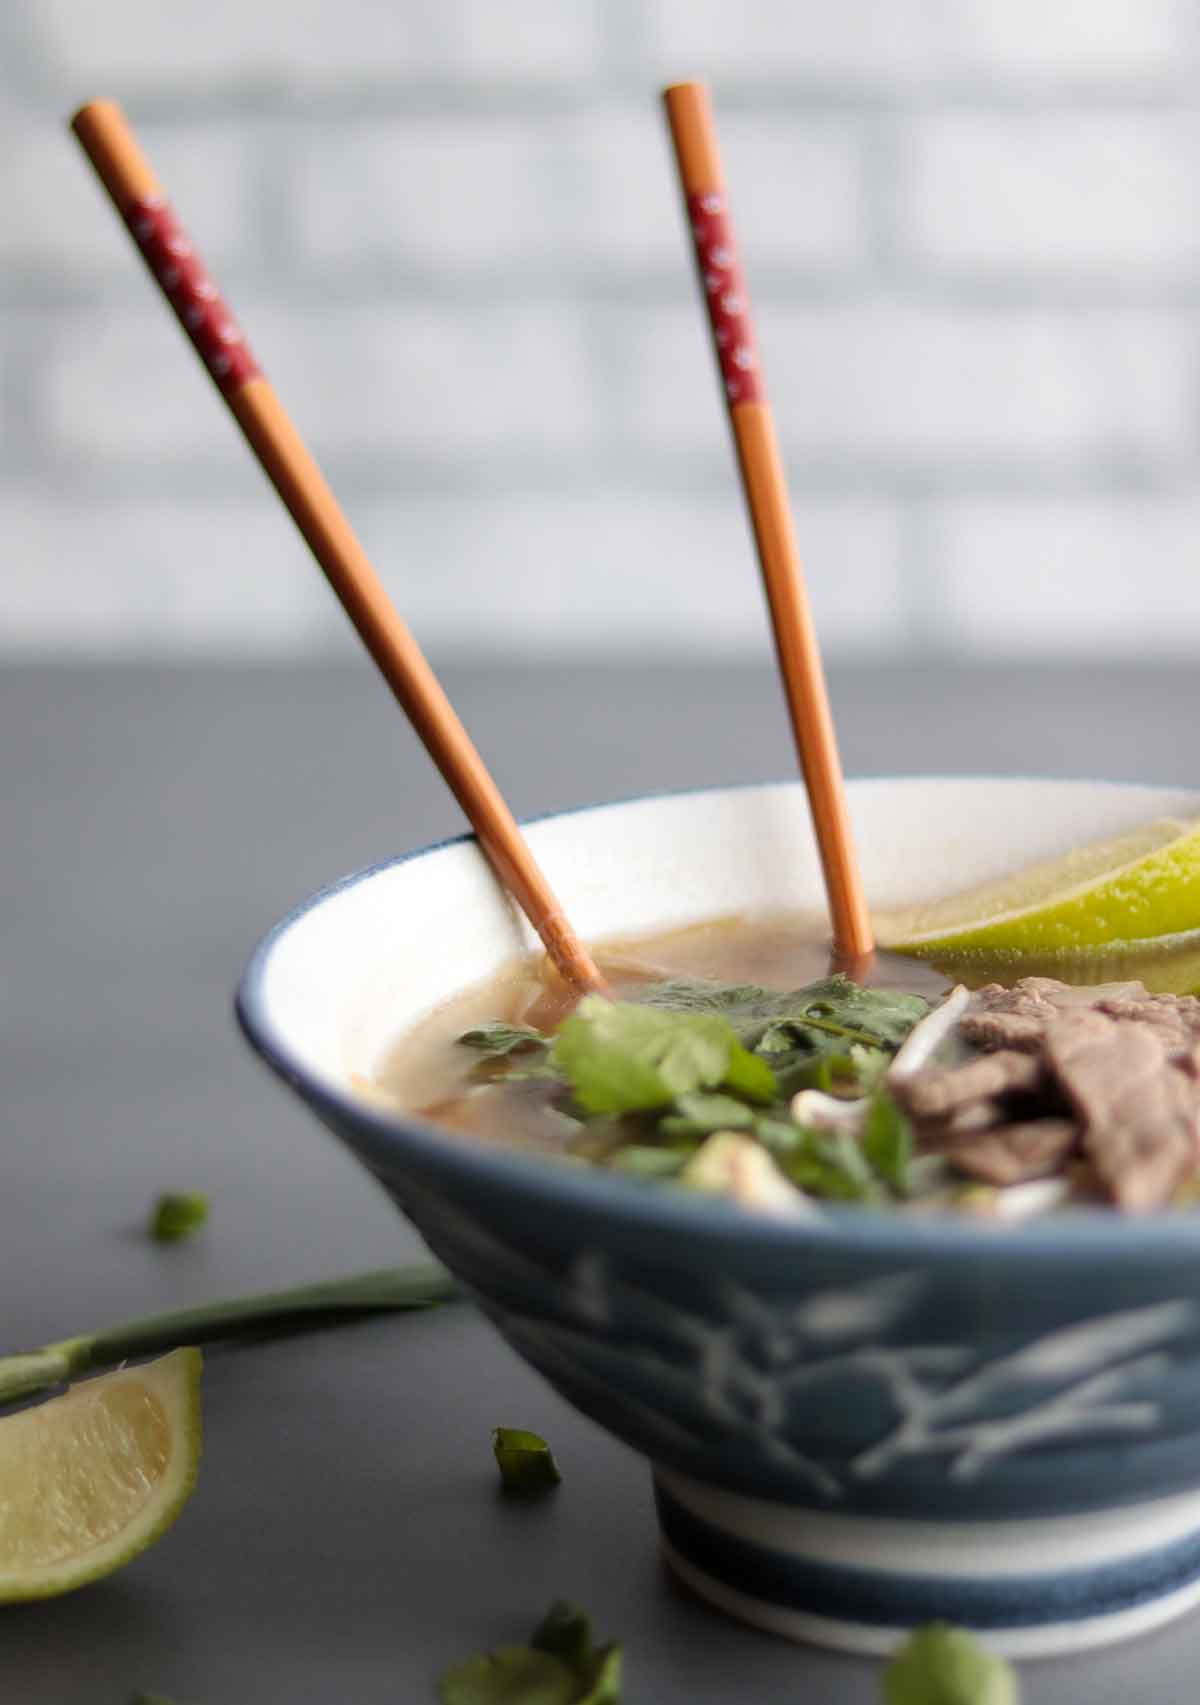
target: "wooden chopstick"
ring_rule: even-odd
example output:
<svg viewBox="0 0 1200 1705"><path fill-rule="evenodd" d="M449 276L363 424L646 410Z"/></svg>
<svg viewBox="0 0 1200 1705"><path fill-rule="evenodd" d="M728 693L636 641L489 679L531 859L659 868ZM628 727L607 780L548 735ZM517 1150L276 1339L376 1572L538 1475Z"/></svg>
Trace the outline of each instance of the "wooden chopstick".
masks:
<svg viewBox="0 0 1200 1705"><path fill-rule="evenodd" d="M118 105L100 99L82 107L71 127L255 454L295 522L369 652L464 811L501 882L519 904L563 977L574 986L603 990L606 985L590 955L570 925L491 776L412 635L400 617L316 463L251 354L235 322L166 201L161 186Z"/></svg>
<svg viewBox="0 0 1200 1705"><path fill-rule="evenodd" d="M730 225L725 184L708 93L704 85L690 81L668 87L663 95L696 253L702 292L707 304L744 492L754 533L787 702L806 787L830 909L836 951L845 961L859 961L873 951L874 939L855 852L835 734L815 628L804 583L772 414L765 397L746 288Z"/></svg>

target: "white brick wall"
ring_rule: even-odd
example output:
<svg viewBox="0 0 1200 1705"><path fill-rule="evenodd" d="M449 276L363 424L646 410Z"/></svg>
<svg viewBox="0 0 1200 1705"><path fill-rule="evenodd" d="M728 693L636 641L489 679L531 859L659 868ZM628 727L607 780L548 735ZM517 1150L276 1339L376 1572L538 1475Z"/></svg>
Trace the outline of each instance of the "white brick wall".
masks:
<svg viewBox="0 0 1200 1705"><path fill-rule="evenodd" d="M903 158L903 186L897 211L901 230L915 260L931 269L1022 279L1070 275L1082 280L1122 281L1143 285L1195 276L1200 258L1200 191L1194 164L1200 149L1200 125L1194 115L1183 117L1111 112L1014 118L957 111L940 113L913 126Z"/></svg>
<svg viewBox="0 0 1200 1705"><path fill-rule="evenodd" d="M468 314L435 300L417 303L312 309L286 319L247 308L247 326L263 323L255 348L314 444L329 452L366 458L408 455L416 464L473 462L488 453L507 463L514 453L535 463L579 453L594 442L596 423L589 354L579 316L570 303L522 301L475 305Z"/></svg>
<svg viewBox="0 0 1200 1705"><path fill-rule="evenodd" d="M236 428L225 418L197 361L191 357L173 320L160 307L145 276L137 276L134 306L81 310L68 316L38 313L29 332L49 338L50 346L41 358L37 389L42 418L37 420L57 452L92 465L103 479L110 476L109 463L120 459L157 469L185 467L203 459L231 459Z"/></svg>
<svg viewBox="0 0 1200 1705"><path fill-rule="evenodd" d="M399 605L419 634L444 648L458 636L477 649L492 645L516 598L527 615L517 646L583 652L599 645L656 656L678 650L681 633L714 653L739 653L769 645L757 567L740 504L697 496L654 498L619 488L602 496L565 496L550 506L541 497L496 497L469 506L426 500L367 508L362 533ZM834 499L805 506L803 526L814 604L830 641L844 651L867 654L888 647L903 612L897 519L887 505ZM427 570L446 556L464 565L455 610L448 613Z"/></svg>
<svg viewBox="0 0 1200 1705"><path fill-rule="evenodd" d="M0 521L0 650L292 650L347 645L342 622L64 131L65 115L91 93L123 99L163 179L415 626L436 647L763 653L762 610L657 96L664 80L710 76L813 597L830 652L878 654L912 648L1146 654L1194 648L1200 507L1200 191L1200 13L1193 0L445 0L427 7L385 0L10 0L0 11Z"/></svg>
<svg viewBox="0 0 1200 1705"><path fill-rule="evenodd" d="M79 149L60 124L33 127L10 118L0 131L0 266L74 290L88 287L100 275L128 288L131 248L107 201L81 167ZM230 122L197 125L143 124L138 132L178 205L187 209L188 226L212 265L231 278L263 265L255 162L263 147L262 126Z"/></svg>
<svg viewBox="0 0 1200 1705"><path fill-rule="evenodd" d="M115 0L99 6L74 0L33 0L32 19L50 64L78 84L117 79L125 89L156 92L165 84L202 93L271 83L328 86L345 77L376 81L438 77L448 80L555 79L586 74L597 48L599 0L516 0L499 7L491 0L439 0L433 5L396 4L394 0L174 0Z"/></svg>
<svg viewBox="0 0 1200 1705"><path fill-rule="evenodd" d="M678 498L649 501L635 492L620 490L602 496L567 496L552 504L539 497L414 497L360 504L357 527L402 614L423 642L443 654L459 647L486 653L504 636L504 653L587 653L599 645L658 656L679 650L680 636L717 654L739 654L769 645L759 579L745 522L736 503ZM0 530L25 542L5 568L9 650L184 654L212 650L274 654L313 646L351 649L348 626L283 512L249 492L221 504L185 499L0 499ZM867 655L888 649L904 609L897 516L883 503L826 499L801 506L813 599L824 633L838 651ZM446 598L445 564L455 567L453 600ZM526 612L518 633L510 627L514 605Z"/></svg>
<svg viewBox="0 0 1200 1705"><path fill-rule="evenodd" d="M21 540L21 551L7 555L4 580L5 650L16 653L112 654L207 651L283 654L324 642L332 623L331 601L286 515L252 494L218 504L132 497L120 502L76 496L0 496L0 535Z"/></svg>
<svg viewBox="0 0 1200 1705"><path fill-rule="evenodd" d="M836 5L803 0L651 0L645 10L655 68L668 78L706 77L774 81L794 79L805 85L830 81L847 88L902 86L929 69L938 48L940 7L928 0L837 0Z"/></svg>
<svg viewBox="0 0 1200 1705"><path fill-rule="evenodd" d="M1068 83L1182 78L1181 61L1195 52L1195 13L1187 0L888 0L738 0L651 0L646 9L654 63L668 77L701 76L771 82L793 79L805 86L829 82L841 88L891 93L965 74L986 83L1017 78L1059 78Z"/></svg>
<svg viewBox="0 0 1200 1705"><path fill-rule="evenodd" d="M745 261L753 276L765 265L813 276L826 270L850 273L868 262L871 238L865 140L860 126L844 119L810 118L781 125L778 119L736 115L721 124L721 140L730 183L735 194L737 227Z"/></svg>
<svg viewBox="0 0 1200 1705"><path fill-rule="evenodd" d="M891 299L797 308L764 301L757 314L782 440L793 463L915 472L932 481L984 465L1024 468L1032 478L1119 456L1177 467L1185 462L1195 434L1195 379L1189 339L1156 315L1137 310L927 306ZM701 329L690 307L640 313L629 333L627 413L642 444L655 450L714 448L724 430Z"/></svg>
<svg viewBox="0 0 1200 1705"><path fill-rule="evenodd" d="M419 461L469 462L488 452L507 457L516 441L524 456L558 458L591 442L595 422L587 352L572 310L560 304L499 304L464 315L431 302L362 309L339 304L278 312L267 300L235 297L234 306L249 342L302 429L322 454L379 458L408 453ZM137 294L145 297L144 309L96 308L75 314L54 339L41 386L49 435L65 451L100 462L175 464L197 458L227 461L235 431L173 320L162 310L146 281L135 275Z"/></svg>
<svg viewBox="0 0 1200 1705"><path fill-rule="evenodd" d="M1200 626L1200 575L1196 571L1200 505L1195 496L1158 498L1058 498L1011 501L965 500L943 506L931 528L936 559L935 596L942 632L953 649L984 653L1016 649L1027 655L1100 655L1129 652L1131 632L1139 648L1156 653L1194 657Z"/></svg>
<svg viewBox="0 0 1200 1705"><path fill-rule="evenodd" d="M943 65L990 80L1025 76L1040 79L1058 79L1068 84L1102 80L1118 86L1140 79L1170 82L1187 80L1187 62L1195 53L1195 10L1190 0L1002 0L956 0L938 9L943 28L941 41Z"/></svg>
<svg viewBox="0 0 1200 1705"><path fill-rule="evenodd" d="M313 270L334 276L351 269L367 275L380 267L409 279L443 268L461 277L499 277L535 292L555 269L573 268L585 290L589 273L626 283L637 268L651 268L677 283L688 280L679 195L657 102L647 99L640 108L595 107L580 113L549 113L534 121L518 113L469 117L430 114L340 126L334 136L298 129L288 155L302 255ZM738 114L722 129L748 262L831 272L851 270L865 259L867 233L863 149L858 128L842 119L812 118L789 126Z"/></svg>
<svg viewBox="0 0 1200 1705"><path fill-rule="evenodd" d="M354 268L368 273L381 263L404 273L421 275L440 268L486 275L497 269L524 265L532 281L564 251L566 241L562 226L545 215L554 204L563 142L560 123L532 127L517 114L462 117L432 114L340 126L333 136L300 128L290 162L298 232L304 258L314 271L337 274Z"/></svg>

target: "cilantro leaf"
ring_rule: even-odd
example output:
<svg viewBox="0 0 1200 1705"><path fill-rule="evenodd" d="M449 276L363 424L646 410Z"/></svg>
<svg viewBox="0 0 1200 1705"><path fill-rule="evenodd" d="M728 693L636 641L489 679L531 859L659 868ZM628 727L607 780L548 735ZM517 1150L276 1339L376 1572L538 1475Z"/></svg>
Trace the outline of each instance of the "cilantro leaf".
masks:
<svg viewBox="0 0 1200 1705"><path fill-rule="evenodd" d="M772 1147L778 1164L788 1179L807 1194L821 1198L848 1201L878 1201L884 1193L857 1139L847 1132L807 1130L797 1126L798 1140L791 1148Z"/></svg>
<svg viewBox="0 0 1200 1705"><path fill-rule="evenodd" d="M891 1056L883 1049L869 1048L860 1044L852 1044L848 1055L849 1065L861 1091L867 1094L871 1093L881 1085L891 1062Z"/></svg>
<svg viewBox="0 0 1200 1705"><path fill-rule="evenodd" d="M616 1150L610 1162L611 1169L645 1179L657 1179L673 1177L683 1169L694 1151L694 1145L665 1147L633 1143L628 1143Z"/></svg>
<svg viewBox="0 0 1200 1705"><path fill-rule="evenodd" d="M464 1032L456 1039L460 1045L470 1047L496 1059L549 1047L549 1039L531 1026L496 1020L485 1022Z"/></svg>
<svg viewBox="0 0 1200 1705"><path fill-rule="evenodd" d="M530 1641L534 1649L548 1652L562 1660L578 1678L582 1690L573 1698L573 1705L620 1705L622 1658L621 1648L614 1643L594 1649L589 1620L575 1605L559 1600L547 1614Z"/></svg>
<svg viewBox="0 0 1200 1705"><path fill-rule="evenodd" d="M564 1599L553 1604L531 1638L531 1647L555 1656L577 1675L582 1675L590 1669L595 1658L589 1618L576 1606Z"/></svg>
<svg viewBox="0 0 1200 1705"><path fill-rule="evenodd" d="M588 1112L617 1114L667 1106L681 1093L719 1082L728 1059L729 1041L709 1020L690 1021L684 1025L646 1008L589 994L561 1026L553 1050L552 1062L566 1073L579 1104Z"/></svg>
<svg viewBox="0 0 1200 1705"><path fill-rule="evenodd" d="M843 1045L853 1042L866 1047L896 1048L930 1006L922 997L894 990L862 988L840 973L793 991L770 990L756 985L726 985L679 979L650 987L641 997L648 1004L675 1011L720 1013L731 1026L743 1045L755 1053L779 1053L798 1046L821 1048L825 1037L838 1038Z"/></svg>
<svg viewBox="0 0 1200 1705"><path fill-rule="evenodd" d="M206 1224L209 1217L209 1197L202 1192L165 1193L158 1198L152 1211L149 1228L152 1237L158 1242L176 1242L184 1239Z"/></svg>
<svg viewBox="0 0 1200 1705"><path fill-rule="evenodd" d="M527 1497L542 1495L559 1484L562 1477L549 1446L543 1438L529 1430L497 1427L492 1431L493 1448L505 1492Z"/></svg>
<svg viewBox="0 0 1200 1705"><path fill-rule="evenodd" d="M728 1095L708 1093L690 1093L676 1098L677 1112L662 1119L658 1127L659 1133L670 1136L705 1136L720 1130L737 1130L753 1128L756 1117L754 1111L743 1102Z"/></svg>
<svg viewBox="0 0 1200 1705"><path fill-rule="evenodd" d="M585 1690L574 1700L574 1705L620 1705L622 1680L623 1656L621 1647L614 1643L598 1649L585 1683Z"/></svg>
<svg viewBox="0 0 1200 1705"><path fill-rule="evenodd" d="M832 1091L837 1080L851 1075L852 1070L848 1056L843 1052L841 1042L827 1037L820 1040L815 1047L792 1047L785 1053L767 1055L775 1076L780 1097L788 1101L800 1090L813 1088L828 1092Z"/></svg>
<svg viewBox="0 0 1200 1705"><path fill-rule="evenodd" d="M894 990L863 989L839 973L794 991L771 990L755 985L731 985L680 979L652 986L641 997L646 1004L667 1011L721 1015L732 1028L741 1046L771 1067L777 1098L788 1099L802 1088L830 1089L836 1079L843 1077L869 1090L884 1072L891 1054L929 1007L924 998Z"/></svg>
<svg viewBox="0 0 1200 1705"><path fill-rule="evenodd" d="M525 1646L511 1645L466 1660L444 1673L439 1684L439 1705L575 1705L580 1694L576 1675L555 1656Z"/></svg>
<svg viewBox="0 0 1200 1705"><path fill-rule="evenodd" d="M807 1143L811 1134L793 1120L786 1118L782 1114L778 1117L766 1116L755 1119L754 1132L761 1144L776 1156L793 1152Z"/></svg>
<svg viewBox="0 0 1200 1705"><path fill-rule="evenodd" d="M872 1169L899 1195L906 1196L911 1191L910 1169L913 1153L912 1129L909 1120L886 1091L878 1089L872 1097L862 1138L862 1150Z"/></svg>
<svg viewBox="0 0 1200 1705"><path fill-rule="evenodd" d="M861 1137L848 1130L811 1129L793 1120L770 1115L754 1119L754 1131L760 1142L772 1152L789 1180L810 1195L852 1201L880 1201L887 1190L906 1196L911 1193L912 1136L910 1123L886 1092L878 1091L872 1099Z"/></svg>
<svg viewBox="0 0 1200 1705"><path fill-rule="evenodd" d="M447 1671L439 1683L439 1705L620 1705L622 1654L617 1644L594 1648L588 1617L571 1604L560 1601L553 1606L534 1633L528 1646L505 1646L492 1653L471 1658Z"/></svg>
<svg viewBox="0 0 1200 1705"><path fill-rule="evenodd" d="M886 1705L1019 1705L1019 1689L1015 1672L1006 1661L985 1649L966 1631L935 1623L917 1630L893 1657L884 1674L884 1694Z"/></svg>
<svg viewBox="0 0 1200 1705"><path fill-rule="evenodd" d="M759 1098L773 1099L776 1084L768 1066L750 1060L723 1019L714 1013L680 1013L588 994L559 1029L550 1059L567 1076L577 1102L587 1113L616 1114L668 1108L679 1096L728 1082Z"/></svg>
<svg viewBox="0 0 1200 1705"><path fill-rule="evenodd" d="M767 1104L776 1098L779 1092L776 1076L770 1064L734 1040L730 1052L729 1062L722 1082L728 1088L754 1101Z"/></svg>

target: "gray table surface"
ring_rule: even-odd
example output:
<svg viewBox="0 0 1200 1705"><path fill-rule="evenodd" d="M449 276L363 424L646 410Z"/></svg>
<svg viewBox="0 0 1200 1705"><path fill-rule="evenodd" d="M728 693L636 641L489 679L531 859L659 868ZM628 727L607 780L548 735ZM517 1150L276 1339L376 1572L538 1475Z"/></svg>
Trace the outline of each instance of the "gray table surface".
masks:
<svg viewBox="0 0 1200 1705"><path fill-rule="evenodd" d="M9 669L0 673L0 1051L0 1340L14 1349L132 1314L403 1261L418 1241L368 1179L249 1056L231 1025L230 990L257 936L292 903L336 874L458 830L457 810L365 666ZM184 1705L421 1705L449 1659L524 1635L555 1596L575 1597L626 1647L629 1705L704 1705L743 1700L865 1705L877 1699L877 1666L791 1646L723 1621L671 1586L657 1560L647 1476L640 1461L568 1409L467 1309L389 1319L209 1356L205 1376L205 1453L198 1490L174 1530L118 1576L66 1599L0 1611L0 1699L28 1705L123 1705L137 1689L165 1692ZM447 669L446 682L519 813L678 785L789 774L790 752L775 686L765 670L655 668ZM858 667L834 673L834 694L849 772L980 771L1195 781L1200 676L1172 669L962 670L934 661L921 668ZM1161 1705L1194 1705L1200 1620L1109 1654L1025 1667L1027 1705L1090 1705L1142 1696ZM567 1478L550 1503L513 1509L495 1494L488 1431L496 1422L534 1427L551 1437ZM213 1223L189 1245L156 1248L140 1228L158 1191L191 1186L212 1193Z"/></svg>

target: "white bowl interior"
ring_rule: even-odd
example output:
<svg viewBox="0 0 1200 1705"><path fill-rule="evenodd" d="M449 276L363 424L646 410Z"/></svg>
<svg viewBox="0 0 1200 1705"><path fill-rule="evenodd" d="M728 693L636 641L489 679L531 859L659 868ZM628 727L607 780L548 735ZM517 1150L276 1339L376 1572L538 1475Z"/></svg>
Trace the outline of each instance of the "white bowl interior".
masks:
<svg viewBox="0 0 1200 1705"><path fill-rule="evenodd" d="M399 1035L447 998L492 974L536 940L514 912L475 845L465 842L415 856L332 892L278 933L266 957L258 996L275 1036L312 1074L343 1089L352 1073L370 1074ZM655 932L738 911L812 910L823 904L820 874L803 790L793 783L648 798L574 812L532 824L527 839L576 928L590 940ZM1200 812L1200 794L1176 789L1020 779L905 779L851 782L850 806L869 902L889 909L948 894L1159 815Z"/></svg>

